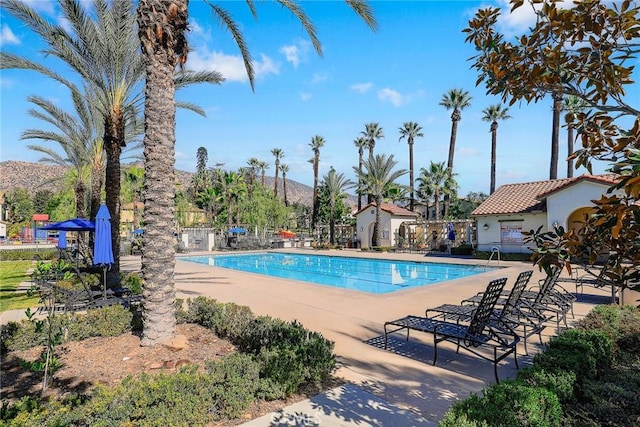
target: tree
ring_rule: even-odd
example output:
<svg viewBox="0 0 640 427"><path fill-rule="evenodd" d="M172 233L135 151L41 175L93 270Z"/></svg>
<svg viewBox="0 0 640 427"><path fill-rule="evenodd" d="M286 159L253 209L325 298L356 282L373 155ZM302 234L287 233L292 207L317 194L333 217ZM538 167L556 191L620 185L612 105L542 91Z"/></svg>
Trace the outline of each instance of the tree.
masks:
<svg viewBox="0 0 640 427"><path fill-rule="evenodd" d="M274 190L274 197L277 198L278 196L278 175L280 162L281 158L285 156L283 150L279 148L275 148L271 150L271 152L275 159L275 163Z"/></svg>
<svg viewBox="0 0 640 427"><path fill-rule="evenodd" d="M453 168L455 147L457 136L457 131L458 123L461 119L461 111L470 106L472 98L467 91L460 89L451 89L441 97L440 105L445 107L446 110L452 110L451 118L452 124L450 138L449 150L447 166L453 175ZM445 216L448 216L449 204L449 198L447 194L445 198Z"/></svg>
<svg viewBox="0 0 640 427"><path fill-rule="evenodd" d="M128 195L128 200L131 200L133 207L133 226L135 230L140 227L140 213L138 210L138 204L140 201L144 183L144 169L135 165L132 165L125 170L123 176L123 186Z"/></svg>
<svg viewBox="0 0 640 427"><path fill-rule="evenodd" d="M338 201L344 199L346 196L345 190L353 185L353 183L345 177L343 173L337 173L332 167L327 175L323 177L324 184L327 190L329 201L330 210L329 215L329 238L331 245L335 244L335 220L336 206Z"/></svg>
<svg viewBox="0 0 640 427"><path fill-rule="evenodd" d="M367 141L367 146L369 150L369 158L372 158L374 154L374 148L378 139L384 138L384 135L382 127L381 128L377 122L373 122L365 124L365 130L360 133ZM368 198L367 202L370 203L372 202L374 198L372 194L368 194Z"/></svg>
<svg viewBox="0 0 640 427"><path fill-rule="evenodd" d="M587 106L586 102L580 98L574 95L565 96L563 103L562 110L566 111L565 120L567 128L567 151L568 155L567 162L567 178L573 177L573 163L574 143L574 130L577 120L578 114L585 110Z"/></svg>
<svg viewBox="0 0 640 427"><path fill-rule="evenodd" d="M413 151L414 139L418 137L423 137L422 128L417 122L405 122L402 127L399 128L400 135L399 142L406 138L409 148L409 166L410 210L414 211L415 200L414 197L414 166Z"/></svg>
<svg viewBox="0 0 640 427"><path fill-rule="evenodd" d="M381 224L380 211L383 200L383 195L391 186L395 185L396 180L407 173L405 169L393 170L397 164L392 155L388 157L385 155L376 155L368 158L364 163L365 172L359 173L355 167L354 170L358 175L362 183L363 188L367 191L367 193L373 195L376 206L374 246L379 246L382 240L382 229Z"/></svg>
<svg viewBox="0 0 640 427"><path fill-rule="evenodd" d="M55 71L53 67L31 61L18 55L5 52L0 52L0 66L5 69L11 68L37 71L67 87L74 93L84 93L101 116L103 134L102 141L106 155L105 178L105 202L111 214L112 230L112 247L120 248L120 196L121 174L120 158L124 147L132 142L131 135L142 132L138 118L140 104L143 98L140 88L144 74L144 66L140 52L140 43L137 37L135 6L133 0L122 0L111 2L93 0L89 7L85 6L78 0L58 0L61 14L55 19L64 19L65 26L50 24L25 2L17 0L1 0L2 7L18 19L42 39L47 46L46 56L56 58L73 71L73 75L81 80L82 90L70 80ZM214 72L182 73L175 75L171 71L172 87L182 87L195 83L219 83L220 75ZM111 281L118 280L119 270L119 250L114 252L114 263L108 273ZM191 104L180 104L185 107L203 114L202 110ZM127 132L127 129L137 129L137 133ZM95 216L97 212L91 212L91 217Z"/></svg>
<svg viewBox="0 0 640 427"><path fill-rule="evenodd" d="M233 210L234 204L237 204L239 198L245 191L246 187L243 175L238 173L225 171L226 172L221 173L216 185L216 189L217 201L224 206L226 206L227 212L227 224L228 228L233 228ZM240 219L238 215L235 220L239 223Z"/></svg>
<svg viewBox="0 0 640 427"><path fill-rule="evenodd" d="M175 88L171 81L176 66L186 63L188 50L186 34L188 27L188 0L138 0L137 19L146 72L145 109L145 147L147 190L147 202L145 206L145 232L151 229L153 235L145 236L144 244L150 243L147 251L143 244L142 265L144 281L144 328L142 345L151 345L170 338L175 334L175 288L174 273L175 255L171 233L167 232L172 223L173 207L173 195L169 188L173 186L173 171L175 136ZM240 50L251 86L254 84L254 72L250 54L237 24L225 10L218 5L208 3L213 13L231 33ZM281 4L300 20L317 53L322 51L313 26L304 11L295 3L281 0ZM368 4L363 1L350 1L346 3L374 29L376 24ZM247 2L252 14L257 16L253 2Z"/></svg>
<svg viewBox="0 0 640 427"><path fill-rule="evenodd" d="M248 195L250 199L252 196L257 172L260 168L260 162L257 158L253 157L247 161L247 165L249 166L248 171ZM264 186L264 181L263 184Z"/></svg>
<svg viewBox="0 0 640 427"><path fill-rule="evenodd" d="M425 200L427 207L429 198L434 200L435 219L440 220L440 200L441 196L450 196L454 194L457 187L454 176L449 168L445 167L444 162L435 163L430 161L429 169L421 168L420 175L417 180L418 182L418 193L421 198Z"/></svg>
<svg viewBox="0 0 640 427"><path fill-rule="evenodd" d="M259 167L261 174L261 182L262 186L265 186L265 179L266 171L269 167L269 164L265 161L260 161L259 163Z"/></svg>
<svg viewBox="0 0 640 427"><path fill-rule="evenodd" d="M97 128L89 104L81 94L75 92L72 97L74 102L75 114L67 112L58 107L51 101L38 96L31 96L26 99L39 108L31 108L28 114L53 126L57 130L27 129L21 135L21 139L34 139L56 143L63 151L63 155L57 152L54 147L47 147L39 145L28 145L29 149L44 154L40 162L61 166L72 170L76 178L74 186L76 217L86 217L86 191L87 187L85 179L86 172L92 163L93 144L98 143L96 132Z"/></svg>
<svg viewBox="0 0 640 427"><path fill-rule="evenodd" d="M288 165L286 164L280 164L280 170L282 173L283 185L283 189L284 203L287 208L289 204L287 196L287 183L286 176L290 169Z"/></svg>
<svg viewBox="0 0 640 427"><path fill-rule="evenodd" d="M553 113L552 118L552 126L551 149L550 169L549 180L557 179L557 174L559 155L559 144L560 122L560 114L562 110L563 102L563 96L561 92L554 91L552 94L553 105L552 109Z"/></svg>
<svg viewBox="0 0 640 427"><path fill-rule="evenodd" d="M320 149L325 145L325 139L319 135L315 135L311 140L309 145L312 150L314 155L312 161L314 178L313 183L313 200L312 227L313 229L316 226L318 217L319 201L318 196L318 177L319 171Z"/></svg>
<svg viewBox="0 0 640 427"><path fill-rule="evenodd" d="M491 169L490 190L490 194L495 193L496 183L496 152L497 138L498 120L505 120L512 117L508 114L508 108L502 106L499 102L498 104L492 105L483 110L483 115L482 120L491 123L490 127L491 137Z"/></svg>
<svg viewBox="0 0 640 427"><path fill-rule="evenodd" d="M359 137L354 140L354 144L358 149L358 153L359 157L358 162L358 182L357 188L358 202L357 207L359 212L362 208L362 193L360 176L362 175L364 149L367 147L367 139L363 137Z"/></svg>
<svg viewBox="0 0 640 427"><path fill-rule="evenodd" d="M595 261L599 253L606 251L611 254L607 260L609 277L623 287L640 287L640 220L637 202L640 196L640 150L636 142L640 140L640 110L625 99L625 87L633 84L634 60L640 52L640 6L629 1L609 2L595 0L574 3L572 8L561 9L553 2L542 2L536 13L536 22L525 35L507 38L495 29L501 12L495 8L480 9L464 31L467 35L466 40L477 48L478 54L472 58L473 66L479 73L478 83L484 83L488 93L500 96L511 105L522 100L536 102L553 92L580 97L588 106L589 111L578 114L575 126L582 148L570 156L576 159L576 166L584 166L591 171L592 159L610 162L610 171L619 175L617 183L611 187L611 193L594 202L594 213L588 217L580 233L558 227L548 231L540 229L528 231L529 239L537 245L533 261L549 271L550 265L569 266L571 260ZM524 0L513 0L512 10L522 7Z"/></svg>

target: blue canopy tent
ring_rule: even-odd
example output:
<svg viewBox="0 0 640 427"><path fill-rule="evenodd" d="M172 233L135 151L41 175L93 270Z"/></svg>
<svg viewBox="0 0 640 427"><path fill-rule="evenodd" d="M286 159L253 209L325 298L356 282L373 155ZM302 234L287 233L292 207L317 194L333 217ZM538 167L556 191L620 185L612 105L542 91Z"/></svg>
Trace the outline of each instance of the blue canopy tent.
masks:
<svg viewBox="0 0 640 427"><path fill-rule="evenodd" d="M93 257L94 265L101 266L103 269L103 295L106 299L106 271L114 262L113 250L112 248L110 214L106 205L102 204L96 216L95 229L95 239Z"/></svg>
<svg viewBox="0 0 640 427"><path fill-rule="evenodd" d="M95 223L86 219L82 218L74 218L66 220L45 225L46 226L39 227L39 229L44 230L73 231L95 231Z"/></svg>
<svg viewBox="0 0 640 427"><path fill-rule="evenodd" d="M245 228L241 227L234 227L227 230L227 233L232 234L245 234L248 232Z"/></svg>
<svg viewBox="0 0 640 427"><path fill-rule="evenodd" d="M60 249L65 249L67 248L66 231L62 230L60 231L59 231L57 247Z"/></svg>

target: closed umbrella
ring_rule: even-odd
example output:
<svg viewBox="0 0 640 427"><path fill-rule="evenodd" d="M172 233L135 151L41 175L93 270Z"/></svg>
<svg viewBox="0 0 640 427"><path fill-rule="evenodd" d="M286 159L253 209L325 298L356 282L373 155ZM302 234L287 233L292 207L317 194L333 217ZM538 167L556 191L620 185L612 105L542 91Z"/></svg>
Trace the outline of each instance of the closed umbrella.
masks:
<svg viewBox="0 0 640 427"><path fill-rule="evenodd" d="M448 226L448 239L451 241L455 241L456 237L453 223L449 223Z"/></svg>
<svg viewBox="0 0 640 427"><path fill-rule="evenodd" d="M65 249L67 248L66 231L62 230L60 232L59 230L58 242L57 247L60 249Z"/></svg>
<svg viewBox="0 0 640 427"><path fill-rule="evenodd" d="M102 204L96 216L95 227L95 239L93 257L94 264L103 267L104 271L103 296L106 296L106 271L114 261L111 236L110 214L106 205Z"/></svg>

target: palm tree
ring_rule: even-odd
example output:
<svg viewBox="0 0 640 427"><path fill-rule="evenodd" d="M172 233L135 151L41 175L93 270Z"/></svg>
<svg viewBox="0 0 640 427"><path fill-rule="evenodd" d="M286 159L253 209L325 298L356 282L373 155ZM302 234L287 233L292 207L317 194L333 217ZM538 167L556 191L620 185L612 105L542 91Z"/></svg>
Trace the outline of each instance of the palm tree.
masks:
<svg viewBox="0 0 640 427"><path fill-rule="evenodd" d="M491 171L490 194L494 193L496 185L496 148L497 138L498 120L505 120L512 117L508 114L508 108L504 107L504 109L500 103L492 105L483 110L483 115L482 120L491 123L490 130L492 138L491 143Z"/></svg>
<svg viewBox="0 0 640 427"><path fill-rule="evenodd" d="M409 158L410 202L410 210L413 211L415 202L414 197L414 169L413 146L415 138L424 136L421 126L416 122L405 122L402 127L399 128L400 135L399 142L406 137L409 148Z"/></svg>
<svg viewBox="0 0 640 427"><path fill-rule="evenodd" d="M335 245L335 213L337 201L346 197L345 190L353 185L353 183L345 177L343 173L336 173L335 169L332 166L328 174L324 176L323 181L327 189L330 207L329 224L329 229L330 243Z"/></svg>
<svg viewBox="0 0 640 427"><path fill-rule="evenodd" d="M472 98L468 92L462 89L452 89L443 95L439 104L445 107L447 111L452 109L451 119L452 123L448 158L447 167L453 172L454 155L457 136L457 129L458 123L461 119L461 111L471 105ZM445 196L445 216L448 216L449 206L449 197Z"/></svg>
<svg viewBox="0 0 640 427"><path fill-rule="evenodd" d="M271 150L271 152L275 159L275 166L274 189L274 196L277 200L278 194L278 176L280 161L281 158L285 157L283 150L279 148L275 148Z"/></svg>
<svg viewBox="0 0 640 427"><path fill-rule="evenodd" d="M384 138L383 130L377 122L373 122L365 124L365 130L360 133L367 141L367 146L369 150L369 158L373 157L374 153L374 148L378 139ZM368 198L367 203L371 203L374 198L372 194L368 194Z"/></svg>
<svg viewBox="0 0 640 427"><path fill-rule="evenodd" d="M248 195L251 199L253 192L253 190L257 172L260 168L260 162L257 158L253 157L247 161L249 168L249 176Z"/></svg>
<svg viewBox="0 0 640 427"><path fill-rule="evenodd" d="M567 178L573 177L573 159L571 156L574 151L574 136L573 132L575 127L575 124L578 114L588 107L588 104L580 97L574 95L570 95L564 98L562 109L567 112L565 119L567 127L567 151L568 155L567 164Z"/></svg>
<svg viewBox="0 0 640 427"><path fill-rule="evenodd" d="M397 163L391 154L388 158L386 155L376 155L368 158L364 163L365 172L360 173L354 168L360 179L363 187L369 194L373 195L376 206L375 231L373 246L379 246L382 240L382 230L380 218L380 211L383 200L383 195L388 191L390 187L397 185L395 182L398 178L407 173L405 169L393 170Z"/></svg>
<svg viewBox="0 0 640 427"><path fill-rule="evenodd" d="M167 228L171 225L173 210L160 212L174 196L168 190L173 184L173 170L167 173L174 160L175 128L174 87L169 81L176 66L186 63L188 48L185 33L188 27L188 0L139 0L137 13L140 39L147 72L145 111L145 128L154 130L145 135L145 153L155 153L154 161L146 163L149 169L155 169L147 173L149 199L153 200L152 206L147 206L145 210L150 215L160 215L151 222L145 221L146 230L152 229L155 237L161 233L168 237ZM145 281L144 328L142 345L151 345L172 337L175 332L175 284L173 275L175 260L172 238L155 240L147 255L143 252L142 271L157 269ZM252 89L254 84L254 72L251 58L239 27L228 12L217 5L208 3L213 13L231 33L241 52ZM321 52L320 43L315 34L315 29L304 12L293 2L281 0L280 3L301 21L317 52ZM349 1L349 5L374 29L375 22L368 4L363 1ZM256 15L253 2L247 2L252 14ZM148 304L147 299L154 300Z"/></svg>
<svg viewBox="0 0 640 427"><path fill-rule="evenodd" d="M259 162L259 168L261 172L261 183L264 188L265 185L265 179L266 171L270 166L265 160Z"/></svg>
<svg viewBox="0 0 640 427"><path fill-rule="evenodd" d="M428 169L421 168L420 175L417 180L418 182L418 193L421 198L425 200L427 207L429 198L434 200L435 219L440 220L440 200L441 196L455 194L455 190L458 186L454 178L455 174L452 174L450 169L445 166L444 162L436 163L432 161Z"/></svg>
<svg viewBox="0 0 640 427"><path fill-rule="evenodd" d="M284 200L285 206L289 206L287 195L287 187L286 174L288 173L290 169L288 165L286 164L280 164L280 170L282 173Z"/></svg>
<svg viewBox="0 0 640 427"><path fill-rule="evenodd" d="M549 179L552 180L557 179L557 175L559 152L559 143L560 121L560 116L563 106L563 94L560 92L553 92L552 95L553 105L552 112L553 110L552 125L551 150L550 170Z"/></svg>
<svg viewBox="0 0 640 427"><path fill-rule="evenodd" d="M311 225L314 229L317 222L319 206L318 189L319 159L320 161L320 149L325 145L325 139L319 135L315 135L311 140L309 145L313 152L314 156L312 161L314 178L313 185L313 200L312 223Z"/></svg>
<svg viewBox="0 0 640 427"><path fill-rule="evenodd" d="M131 198L133 205L133 224L134 228L139 228L140 223L139 219L138 204L141 198L144 180L144 169L132 164L129 168L127 168L123 174L125 187L129 189Z"/></svg>
<svg viewBox="0 0 640 427"><path fill-rule="evenodd" d="M361 182L360 177L362 173L364 149L367 147L367 139L363 137L359 137L354 140L354 144L358 149L359 160L358 161L358 180L357 187L358 203L357 207L359 212L362 207L362 195Z"/></svg>
<svg viewBox="0 0 640 427"><path fill-rule="evenodd" d="M144 98L141 87L144 76L144 66L140 52L140 43L137 34L135 7L133 0L123 0L112 2L93 0L90 8L78 0L59 0L61 16L66 22L65 27L50 24L25 2L17 0L2 0L2 6L27 27L40 36L47 46L47 57L57 58L72 70L81 80L82 91L70 80L43 64L36 63L20 56L4 52L0 53L1 68L26 69L36 71L70 88L73 92L84 93L101 115L104 148L106 155L105 180L105 202L111 214L112 230L112 244L114 248L120 248L120 199L121 173L120 160L123 148L132 141L126 128L132 127L142 131L138 118L141 103ZM174 77L176 88L199 82L220 83L220 75L214 72L182 73ZM109 270L110 281L116 280L119 273L119 251L115 251L113 267ZM198 108L190 104L181 105L203 114ZM173 69L170 78L174 79Z"/></svg>
<svg viewBox="0 0 640 427"><path fill-rule="evenodd" d="M48 123L58 130L51 130L29 129L22 133L21 139L34 139L57 143L63 151L64 155L59 154L54 148L37 145L28 145L29 149L46 155L39 161L72 169L75 179L74 186L76 217L86 217L86 183L83 177L93 163L91 157L94 152L93 145L99 142L96 132L96 127L91 113L90 106L82 96L76 93L73 97L75 109L75 115L58 108L53 102L38 96L31 96L26 99L40 109L31 108L28 112L30 116Z"/></svg>
<svg viewBox="0 0 640 427"><path fill-rule="evenodd" d="M239 196L244 192L245 184L242 174L233 172L224 171L220 175L217 181L216 186L217 201L227 206L227 224L230 229L233 225L233 209L234 205L238 200ZM239 221L238 216L235 220Z"/></svg>

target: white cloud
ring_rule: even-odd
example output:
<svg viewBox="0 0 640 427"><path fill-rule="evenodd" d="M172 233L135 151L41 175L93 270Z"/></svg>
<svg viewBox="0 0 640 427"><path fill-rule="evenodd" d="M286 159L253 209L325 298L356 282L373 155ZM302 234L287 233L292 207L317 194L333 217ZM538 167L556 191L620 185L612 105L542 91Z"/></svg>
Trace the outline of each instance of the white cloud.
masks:
<svg viewBox="0 0 640 427"><path fill-rule="evenodd" d="M3 46L7 44L19 45L21 43L19 39L17 38L8 25L3 25L2 28L0 35L0 46Z"/></svg>
<svg viewBox="0 0 640 427"><path fill-rule="evenodd" d="M460 148L456 148L456 152L459 156L464 157L476 157L479 153L478 149L474 148L466 147L458 147Z"/></svg>
<svg viewBox="0 0 640 427"><path fill-rule="evenodd" d="M350 88L352 90L362 94L366 93L373 88L374 84L370 82L366 82L368 83L360 83L351 85Z"/></svg>
<svg viewBox="0 0 640 427"><path fill-rule="evenodd" d="M196 51L191 53L187 63L189 68L195 71L211 70L220 72L226 80L243 82L248 80L244 63L240 55L230 55L220 52L200 52ZM279 74L279 65L266 55L260 54L260 61L253 60L254 71L256 78L271 74Z"/></svg>
<svg viewBox="0 0 640 427"><path fill-rule="evenodd" d="M536 12L542 8L542 3L532 4L526 1L523 5L511 12L510 0L499 0L498 3L501 10L501 14L498 20L499 29L506 35L519 35L525 33L530 28L534 26L536 21ZM557 2L555 4L558 9L564 9L572 7L571 2Z"/></svg>
<svg viewBox="0 0 640 427"><path fill-rule="evenodd" d="M296 69L299 64L307 58L307 54L309 50L310 42L303 40L298 40L293 44L284 46L279 49L279 52L285 55L286 61L291 63Z"/></svg>
<svg viewBox="0 0 640 427"><path fill-rule="evenodd" d="M311 93L307 93L301 92L299 94L302 101L307 101L312 98L312 94Z"/></svg>
<svg viewBox="0 0 640 427"><path fill-rule="evenodd" d="M313 77L312 78L311 84L316 84L329 80L329 75L326 73L314 73Z"/></svg>
<svg viewBox="0 0 640 427"><path fill-rule="evenodd" d="M0 78L0 87L5 88L11 88L15 86L15 82L13 80L4 78Z"/></svg>
<svg viewBox="0 0 640 427"><path fill-rule="evenodd" d="M378 91L378 98L383 101L388 101L392 103L396 107L402 106L407 103L411 97L403 95L397 91L389 88L384 88Z"/></svg>
<svg viewBox="0 0 640 427"><path fill-rule="evenodd" d="M56 2L50 1L44 0L46 1L40 0L23 0L23 2L33 9L53 15L55 12L55 6Z"/></svg>

